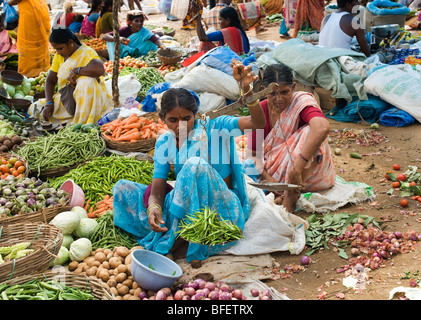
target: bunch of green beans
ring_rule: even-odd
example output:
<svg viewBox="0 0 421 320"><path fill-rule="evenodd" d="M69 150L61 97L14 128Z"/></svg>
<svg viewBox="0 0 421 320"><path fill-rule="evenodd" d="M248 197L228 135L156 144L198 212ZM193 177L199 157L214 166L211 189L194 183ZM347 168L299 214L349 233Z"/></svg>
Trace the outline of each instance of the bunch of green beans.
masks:
<svg viewBox="0 0 421 320"><path fill-rule="evenodd" d="M242 231L239 227L229 221L222 218L217 211L215 211L207 207L206 207L192 214L187 215L180 223L180 230L177 232L179 237L184 239L189 242L213 246L213 245L222 244L235 241L243 238Z"/></svg>
<svg viewBox="0 0 421 320"><path fill-rule="evenodd" d="M71 127L66 127L53 134L48 134L44 136L37 137L34 141L28 141L23 147L19 148L16 154L26 159L28 163L30 171L38 171L38 176L41 171L49 169L70 166L87 160L98 155L101 151L105 149L105 143L99 135L98 131L94 130L87 133L76 131L72 131Z"/></svg>
<svg viewBox="0 0 421 320"><path fill-rule="evenodd" d="M162 76L154 67L134 68L126 67L121 70L120 75L125 74L125 72L134 74L139 81L142 85L140 90L138 93L139 96L146 96L149 89L156 84L161 83L166 81Z"/></svg>
<svg viewBox="0 0 421 320"><path fill-rule="evenodd" d="M98 300L86 289L76 288L70 287L62 283L39 279L33 279L22 284L12 285L4 284L0 285L0 300Z"/></svg>
<svg viewBox="0 0 421 320"><path fill-rule="evenodd" d="M128 158L113 154L108 157L103 156L95 158L81 166L71 170L66 174L60 177L53 178L49 178L48 181L53 188L59 188L66 180L71 179L84 191L86 200L91 199L91 203L96 203L101 200L106 195L112 196L112 189L119 180L124 179L147 185L151 183L153 175L153 165L147 161L139 161L132 158Z"/></svg>
<svg viewBox="0 0 421 320"><path fill-rule="evenodd" d="M114 225L113 216L113 211L108 211L96 219L98 224L94 230L93 234L90 238L92 245L93 251L99 248L108 249L113 249L116 247L123 246L129 249L138 245L137 241L133 235L118 227Z"/></svg>

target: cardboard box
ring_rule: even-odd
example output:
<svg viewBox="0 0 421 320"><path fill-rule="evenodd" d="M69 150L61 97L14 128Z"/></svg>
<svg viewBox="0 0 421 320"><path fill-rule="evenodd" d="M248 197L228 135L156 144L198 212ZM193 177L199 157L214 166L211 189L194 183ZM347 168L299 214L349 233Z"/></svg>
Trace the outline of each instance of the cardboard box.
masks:
<svg viewBox="0 0 421 320"><path fill-rule="evenodd" d="M296 84L295 91L303 91L311 93L314 95L319 105L324 113L328 112L329 111L334 108L338 104L341 99L337 99L333 97L332 96L332 90L327 90L321 87L317 86L308 86L296 81Z"/></svg>

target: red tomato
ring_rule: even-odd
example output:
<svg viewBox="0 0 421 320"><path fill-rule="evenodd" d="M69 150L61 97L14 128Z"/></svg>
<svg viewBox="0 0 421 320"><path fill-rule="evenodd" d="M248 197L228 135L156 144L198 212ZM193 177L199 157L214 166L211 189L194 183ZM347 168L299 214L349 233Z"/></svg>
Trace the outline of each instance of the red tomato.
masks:
<svg viewBox="0 0 421 320"><path fill-rule="evenodd" d="M406 207L408 204L408 200L406 199L401 199L400 202L400 204L402 207Z"/></svg>
<svg viewBox="0 0 421 320"><path fill-rule="evenodd" d="M416 184L416 182L414 181L412 182L411 183L410 181L409 186L415 186Z"/></svg>
<svg viewBox="0 0 421 320"><path fill-rule="evenodd" d="M401 165L395 164L393 166L394 171L395 170L400 170L401 167L399 166Z"/></svg>
<svg viewBox="0 0 421 320"><path fill-rule="evenodd" d="M397 176L397 180L400 181L406 181L406 176L404 174L400 174Z"/></svg>
<svg viewBox="0 0 421 320"><path fill-rule="evenodd" d="M398 181L396 181L392 183L392 187L395 188L399 188L400 186L400 182Z"/></svg>

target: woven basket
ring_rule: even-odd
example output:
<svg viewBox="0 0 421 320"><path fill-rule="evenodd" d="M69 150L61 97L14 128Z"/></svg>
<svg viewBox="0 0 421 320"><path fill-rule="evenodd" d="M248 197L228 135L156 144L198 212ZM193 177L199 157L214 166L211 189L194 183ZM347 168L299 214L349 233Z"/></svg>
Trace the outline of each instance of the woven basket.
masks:
<svg viewBox="0 0 421 320"><path fill-rule="evenodd" d="M27 168L23 174L23 177L28 177L29 173L28 164L27 160L22 157L19 156L14 154L8 153L0 153L0 156L4 158L8 161L12 158L16 158L21 161L22 161L25 168Z"/></svg>
<svg viewBox="0 0 421 320"><path fill-rule="evenodd" d="M41 209L34 213L28 213L15 215L10 217L0 218L0 225L7 225L19 223L48 223L58 214L65 211L69 211L71 208L69 200L66 203L60 204L49 208L45 207Z"/></svg>
<svg viewBox="0 0 421 320"><path fill-rule="evenodd" d="M6 260L0 266L0 282L2 282L17 277L30 274L36 272L41 272L45 270L49 267L50 263L57 255L62 244L63 236L61 229L49 224L39 223L19 223L0 227L0 246L11 246L21 242L32 242L28 249L34 249L35 251L15 260Z"/></svg>
<svg viewBox="0 0 421 320"><path fill-rule="evenodd" d="M160 53L164 53L164 51L161 49L157 51L157 55L161 62L165 65L173 65L180 61L182 56L182 54L180 51L168 49L166 51L165 49L165 54L163 55Z"/></svg>
<svg viewBox="0 0 421 320"><path fill-rule="evenodd" d="M72 288L89 289L91 294L98 300L115 300L115 297L111 291L109 286L104 282L96 277L83 275L84 274L76 274L72 272L62 272L58 273L55 271L50 270L41 274L26 275L14 278L3 283L13 286L14 285L22 284L29 281L37 279L50 280L56 280L65 285Z"/></svg>
<svg viewBox="0 0 421 320"><path fill-rule="evenodd" d="M142 152L146 153L154 149L155 147L156 138L152 138L144 140L140 140L136 142L120 142L109 139L102 131L101 134L102 137L105 142L105 144L109 149L128 153L129 152ZM158 118L158 112L150 112L141 116L149 119L153 119L155 122Z"/></svg>

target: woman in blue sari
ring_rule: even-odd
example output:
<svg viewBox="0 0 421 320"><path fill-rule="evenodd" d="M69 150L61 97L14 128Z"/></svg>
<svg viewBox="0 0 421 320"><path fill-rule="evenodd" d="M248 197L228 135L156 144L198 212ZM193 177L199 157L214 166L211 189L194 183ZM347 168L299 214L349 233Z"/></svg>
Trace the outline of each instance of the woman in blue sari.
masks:
<svg viewBox="0 0 421 320"><path fill-rule="evenodd" d="M207 117L198 118L197 114L199 102L197 97L188 90L181 88L172 88L163 93L159 115L170 130L161 135L156 141L154 157L154 171L152 184L148 186L121 179L113 188L114 202L114 224L136 236L138 243L146 249L165 255L171 253L180 242L184 242L187 248L185 255L188 262L195 260L204 260L229 248L234 243L210 246L193 243L188 243L183 240L176 239L180 221L188 214L193 214L207 206L217 211L222 218L230 221L243 229L248 218L250 209L242 166L235 147L234 137L244 134L244 130L254 130L263 128L266 122L263 111L258 101L249 104L250 116L241 117L221 116L211 120ZM251 84L257 77L246 67L239 62L233 65L233 77L242 84L247 95L251 94ZM177 177L173 188L166 184L171 164Z"/></svg>
<svg viewBox="0 0 421 320"><path fill-rule="evenodd" d="M145 55L150 51L159 48L165 49L165 47L160 40L159 37L146 28L143 27L144 21L148 19L145 13L139 10L132 10L127 12L127 26L119 29L120 41L120 58L124 58L125 56L138 57ZM115 47L113 32L102 35L102 39L107 42L107 49L111 62L114 58L114 45Z"/></svg>

